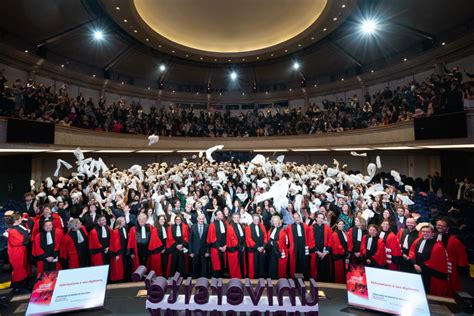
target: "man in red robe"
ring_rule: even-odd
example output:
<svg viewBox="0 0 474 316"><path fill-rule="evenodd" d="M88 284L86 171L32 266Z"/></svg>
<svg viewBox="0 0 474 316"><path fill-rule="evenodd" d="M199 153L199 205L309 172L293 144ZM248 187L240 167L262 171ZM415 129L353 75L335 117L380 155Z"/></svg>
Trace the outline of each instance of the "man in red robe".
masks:
<svg viewBox="0 0 474 316"><path fill-rule="evenodd" d="M409 252L414 242L420 237L420 233L416 229L416 220L412 217L406 219L405 223L407 228L402 228L398 231L397 238L400 243L402 251L402 258L400 264L400 270L404 272L416 273L411 262L409 258Z"/></svg>
<svg viewBox="0 0 474 316"><path fill-rule="evenodd" d="M301 218L299 213L294 213L293 216L294 222L286 227L286 231L288 236L289 249L288 254L290 277L293 278L295 277L295 273L299 273L303 274L306 279L309 275L308 267L309 245L311 244L310 237L310 233L307 225L301 222Z"/></svg>
<svg viewBox="0 0 474 316"><path fill-rule="evenodd" d="M381 268L385 268L387 264L386 255L385 245L383 241L379 236L379 231L378 227L374 224L370 224L368 230L368 235L363 235L361 245L360 254L364 261L364 264L371 267Z"/></svg>
<svg viewBox="0 0 474 316"><path fill-rule="evenodd" d="M454 292L462 290L459 272L467 274L467 270L469 264L465 247L460 240L449 232L448 220L444 218L441 218L436 221L436 229L438 233L436 239L441 242L447 251L448 255L448 263L449 281L450 285L448 295L453 296Z"/></svg>
<svg viewBox="0 0 474 316"><path fill-rule="evenodd" d="M268 238L266 230L264 225L260 221L260 217L258 214L254 214L252 217L253 222L245 228L246 243L248 256L248 276L253 279L262 278L265 276L265 249L268 243Z"/></svg>
<svg viewBox="0 0 474 316"><path fill-rule="evenodd" d="M137 219L138 225L130 228L129 233L127 254L129 255L132 260L132 271L135 271L141 264L149 268L149 245L151 237L152 231L152 227L148 224L146 224L147 218L147 214L141 213Z"/></svg>
<svg viewBox="0 0 474 316"><path fill-rule="evenodd" d="M414 242L410 250L410 259L414 265L414 268L416 272L421 274L425 289L428 294L440 296L447 296L449 284L448 277L448 264L447 253L442 244L434 238L434 227L430 224L426 223L421 229L421 238Z"/></svg>
<svg viewBox="0 0 474 316"><path fill-rule="evenodd" d="M62 262L62 268L67 268L71 269L76 268L85 267L89 266L88 245L88 235L87 231L78 218L72 219L69 223L69 232L65 234L62 240L60 250L60 258Z"/></svg>
<svg viewBox="0 0 474 316"><path fill-rule="evenodd" d="M63 235L62 229L53 229L53 223L49 220L45 220L43 223L43 228L41 232L34 237L33 246L33 250L32 255L36 258L37 262L37 269L38 273L49 271L55 271L61 269L59 258L59 253L61 242Z"/></svg>
<svg viewBox="0 0 474 316"><path fill-rule="evenodd" d="M232 223L228 224L227 229L226 244L227 248L229 272L231 278L244 278L246 275L246 268L245 249L246 239L244 229L240 223L240 214L235 212L232 216Z"/></svg>
<svg viewBox="0 0 474 316"><path fill-rule="evenodd" d="M176 215L175 220L175 224L168 227L167 232L168 237L167 240L167 248L169 253L168 264L168 275L174 275L177 271L183 276L188 276L188 259L189 229L187 225L183 221L183 217L180 215Z"/></svg>
<svg viewBox="0 0 474 316"><path fill-rule="evenodd" d="M90 261L92 266L96 266L108 264L109 254L109 250L111 234L111 230L106 224L106 219L104 215L98 215L96 219L96 224L94 228L90 231L89 236L89 251L91 260Z"/></svg>
<svg viewBox="0 0 474 316"><path fill-rule="evenodd" d="M226 266L226 225L224 221L224 216L221 210L217 210L215 214L216 219L209 226L207 238L207 242L210 248L211 263L212 269L212 273L214 277L218 278L223 276Z"/></svg>
<svg viewBox="0 0 474 316"><path fill-rule="evenodd" d="M7 247L9 260L12 267L11 284L17 293L22 294L27 292L28 279L31 273L31 267L28 258L29 256L30 235L27 229L22 224L22 219L20 214L16 213L8 216L6 214L5 222L9 228L8 231L8 242Z"/></svg>
<svg viewBox="0 0 474 316"><path fill-rule="evenodd" d="M332 231L328 225L324 223L325 218L323 214L317 214L316 223L309 227L310 233L311 234L309 247L310 249L310 275L311 277L323 282L330 282L331 264L328 248L329 242L332 232Z"/></svg>
<svg viewBox="0 0 474 316"><path fill-rule="evenodd" d="M63 228L63 224L61 218L57 213L53 213L50 207L48 206L44 206L42 210L42 214L35 217L34 222L33 230L32 233L32 237L36 236L43 229L44 225L44 221L48 221L46 220L52 221L54 231L56 229L61 229Z"/></svg>

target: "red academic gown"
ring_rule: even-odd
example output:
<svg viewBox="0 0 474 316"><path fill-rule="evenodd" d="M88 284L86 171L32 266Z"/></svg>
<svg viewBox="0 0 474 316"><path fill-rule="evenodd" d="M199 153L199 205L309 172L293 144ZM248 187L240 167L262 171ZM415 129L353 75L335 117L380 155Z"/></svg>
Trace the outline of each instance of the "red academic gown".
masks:
<svg viewBox="0 0 474 316"><path fill-rule="evenodd" d="M299 246L303 248L298 249L297 240L297 228L296 223L292 223L286 227L286 232L288 237L289 249L288 255L289 265L289 269L290 277L293 278L297 269L296 267L298 264L298 269L305 277L309 274L308 267L308 263L309 247L311 243L311 234L308 227L305 223L301 223L302 227L301 231L302 235L301 240L303 244ZM306 247L308 247L307 256L306 253Z"/></svg>
<svg viewBox="0 0 474 316"><path fill-rule="evenodd" d="M378 236L373 238L372 241L371 247L369 250L367 249L368 245L369 237L368 235L363 235L360 247L360 256L363 260L365 265L367 265L366 259L371 259L371 264L367 266L382 268L386 267L387 263L386 250L385 245L382 239L378 238Z"/></svg>
<svg viewBox="0 0 474 316"><path fill-rule="evenodd" d="M42 232L34 236L32 254L37 260L37 272L40 273L46 271L53 271L60 270L61 268L59 257L61 242L63 235L62 229L54 229L51 233L54 244L49 246L47 245L46 232ZM46 261L46 257L54 257L59 259L54 263L50 263ZM50 249L47 248L50 247Z"/></svg>
<svg viewBox="0 0 474 316"><path fill-rule="evenodd" d="M318 277L318 266L319 258L316 252L318 251L323 252L326 250L329 245L329 241L332 234L332 230L330 228L327 224L322 224L322 228L321 230L322 236L316 236L315 230L318 228L316 223L309 227L310 239L309 250L310 248L310 276L315 279L319 278ZM330 256L326 255L323 261L330 260ZM331 273L329 268L329 271L325 271L321 273L327 272Z"/></svg>
<svg viewBox="0 0 474 316"><path fill-rule="evenodd" d="M226 236L227 230L225 233L221 233L220 229L220 225L217 220L209 224L207 239L207 242L210 248L210 253L212 268L215 271L220 271L224 270L227 265L227 258L226 253L222 253L218 248L226 245ZM224 222L224 228L226 225Z"/></svg>
<svg viewBox="0 0 474 316"><path fill-rule="evenodd" d="M43 230L44 216L45 215L39 215L35 217L34 222L32 233L32 237L36 236L39 232ZM61 217L56 213L52 213L50 218L48 218L52 221L53 225L53 230L58 229L62 229L63 225Z"/></svg>
<svg viewBox="0 0 474 316"><path fill-rule="evenodd" d="M168 227L167 232L167 248L170 254L168 260L168 264L167 271L168 275L173 275L176 271L185 276L189 272L188 265L188 254L184 250L188 248L189 238L189 227L184 223L180 225L181 232L181 236L177 236L177 225L175 224ZM179 243L184 247L182 251L179 251L176 247Z"/></svg>
<svg viewBox="0 0 474 316"><path fill-rule="evenodd" d="M395 234L391 232L385 232L383 239L385 246L387 259L388 269L396 271L400 270L400 265L402 258L402 250L399 242Z"/></svg>
<svg viewBox="0 0 474 316"><path fill-rule="evenodd" d="M150 241L149 246L149 263L150 271L154 271L157 276L163 276L165 272L162 266L162 252L166 245L163 244L159 236L159 232L157 228L154 228L151 233Z"/></svg>
<svg viewBox="0 0 474 316"><path fill-rule="evenodd" d="M332 233L329 242L329 248L332 255L334 270L333 268L334 282L339 283L346 284L346 265L345 261L347 257L351 250L349 239L346 232L337 230ZM343 234L347 237L344 240Z"/></svg>
<svg viewBox="0 0 474 316"><path fill-rule="evenodd" d="M104 250L110 246L110 242L112 230L106 225L107 238L102 238L102 230L100 226L96 226L89 232L89 248L90 256L91 260L90 261L92 266L96 266L103 265L108 263L108 255L104 253Z"/></svg>
<svg viewBox="0 0 474 316"><path fill-rule="evenodd" d="M271 279L286 278L287 273L288 251L288 239L285 228L284 230L281 226L277 228L273 239L272 234L275 229L273 226L268 232L268 243L270 247L270 274Z"/></svg>
<svg viewBox="0 0 474 316"><path fill-rule="evenodd" d="M419 253L419 248L424 238L418 238L413 244L410 250L410 254L409 256L413 263L419 265L422 269L421 274L425 288L428 294L440 296L448 296L449 289L448 274L448 262L447 253L442 244L434 239L427 240L422 253Z"/></svg>
<svg viewBox="0 0 474 316"><path fill-rule="evenodd" d="M265 226L261 223L257 226L252 223L245 227L245 233L247 250L248 258L248 274L249 278L253 279L257 278L264 277L265 273L265 251L261 252L258 252L257 248L261 247L265 248L268 242L268 238ZM259 234L257 237L255 226L259 230Z"/></svg>
<svg viewBox="0 0 474 316"><path fill-rule="evenodd" d="M60 251L59 255L61 259L67 262L67 267L70 269L85 267L88 262L88 258L82 256L87 256L88 238L88 234L86 229L83 225L80 230L84 239L84 246L87 250L84 252L78 251L76 242L77 238L77 233L74 231L70 231L64 235L61 242ZM71 234L76 234L75 236Z"/></svg>
<svg viewBox="0 0 474 316"><path fill-rule="evenodd" d="M138 234L141 234L141 227L137 226L133 226L135 227L130 228L128 236L129 236L128 241L128 252L134 255L132 262L132 271L135 271L140 265L139 251L137 243L137 227L138 229ZM146 246L146 251L147 253L145 262L140 262L144 265L149 269L150 265L148 252L149 248L149 245L153 229L149 224L145 224L146 232L148 243Z"/></svg>
<svg viewBox="0 0 474 316"><path fill-rule="evenodd" d="M14 226L8 230L8 254L10 263L12 267L12 271L11 282L16 283L23 281L29 277L31 273L31 269L30 264L28 258L28 248L30 241L30 236L26 228L24 229L20 225Z"/></svg>
<svg viewBox="0 0 474 316"><path fill-rule="evenodd" d="M246 276L245 247L246 240L244 227L240 224L231 223L227 225L227 229L226 242L228 258L229 273L231 278L243 278ZM241 237L237 225L240 225L243 234Z"/></svg>
<svg viewBox="0 0 474 316"><path fill-rule="evenodd" d="M458 269L461 268L467 268L469 264L467 255L465 247L457 237L448 233L442 235L441 241L447 251L448 255L448 260L451 265L451 269L449 276L449 283L450 285L448 294L452 297L454 294L454 292L462 290L461 286L461 282Z"/></svg>
<svg viewBox="0 0 474 316"><path fill-rule="evenodd" d="M128 239L128 235L125 228L118 228L111 230L110 245L109 244L110 264L110 277L111 281L120 281L124 279L125 275L124 276L125 271L124 262L125 257L126 245ZM124 232L127 236L127 239L123 236Z"/></svg>

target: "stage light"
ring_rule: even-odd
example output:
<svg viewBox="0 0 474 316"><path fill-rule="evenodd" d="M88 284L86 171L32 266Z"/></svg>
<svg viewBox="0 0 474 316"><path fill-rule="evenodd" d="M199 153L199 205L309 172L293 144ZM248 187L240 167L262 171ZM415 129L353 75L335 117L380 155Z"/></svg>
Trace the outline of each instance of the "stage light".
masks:
<svg viewBox="0 0 474 316"><path fill-rule="evenodd" d="M159 67L159 69L162 73L163 72L166 70L166 66L163 64L162 63Z"/></svg>
<svg viewBox="0 0 474 316"><path fill-rule="evenodd" d="M377 21L370 19L365 19L367 20L363 20L360 26L360 28L361 32L365 34L370 35L376 32L378 27L378 25Z"/></svg>
<svg viewBox="0 0 474 316"><path fill-rule="evenodd" d="M237 78L237 73L234 71L232 71L230 75L230 77L232 80L236 80Z"/></svg>
<svg viewBox="0 0 474 316"><path fill-rule="evenodd" d="M294 70L298 70L300 68L300 64L298 62L294 62L293 67Z"/></svg>
<svg viewBox="0 0 474 316"><path fill-rule="evenodd" d="M99 41L103 39L104 37L104 36L103 32L98 30L99 31L94 31L93 35L95 40L99 40Z"/></svg>

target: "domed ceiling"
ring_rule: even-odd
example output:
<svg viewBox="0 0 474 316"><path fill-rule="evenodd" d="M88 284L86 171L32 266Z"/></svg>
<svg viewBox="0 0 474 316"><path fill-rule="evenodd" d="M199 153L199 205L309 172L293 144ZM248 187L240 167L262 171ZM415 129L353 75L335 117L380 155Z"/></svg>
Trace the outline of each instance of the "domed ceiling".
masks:
<svg viewBox="0 0 474 316"><path fill-rule="evenodd" d="M204 52L227 54L253 52L266 49L290 40L306 31L317 21L327 4L327 0L272 0L268 1L242 0L207 0L203 1L187 0L176 1L172 0L134 0L133 4L139 16L157 35L162 37L181 46Z"/></svg>

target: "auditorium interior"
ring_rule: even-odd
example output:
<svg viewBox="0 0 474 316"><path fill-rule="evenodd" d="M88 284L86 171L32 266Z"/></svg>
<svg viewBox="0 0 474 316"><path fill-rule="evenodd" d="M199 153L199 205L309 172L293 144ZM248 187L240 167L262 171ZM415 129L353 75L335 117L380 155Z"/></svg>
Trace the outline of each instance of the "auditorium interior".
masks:
<svg viewBox="0 0 474 316"><path fill-rule="evenodd" d="M474 311L474 31L474 7L471 0L179 0L65 0L59 1L3 0L0 31L0 315L38 315L48 313L158 315L168 309L177 313L213 314L248 313L254 311L246 285L266 284L257 314L286 315L299 306L301 315L472 315ZM108 266L96 298L60 288L76 280L67 270L78 269L77 280L88 280L88 269ZM214 302L216 291L205 304L199 305L198 283L212 289L223 283L225 302L231 302L233 291L242 290L243 303L230 309ZM154 300L157 291L169 292L176 279L183 284L175 304ZM294 293L317 284L319 300L312 310L305 300ZM271 284L278 291L289 285L279 310L270 304ZM189 283L195 303L184 303ZM383 290L382 285L404 290ZM422 295L410 298L410 290ZM52 285L50 292L40 289Z"/></svg>

